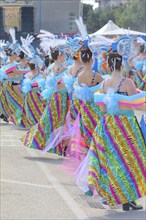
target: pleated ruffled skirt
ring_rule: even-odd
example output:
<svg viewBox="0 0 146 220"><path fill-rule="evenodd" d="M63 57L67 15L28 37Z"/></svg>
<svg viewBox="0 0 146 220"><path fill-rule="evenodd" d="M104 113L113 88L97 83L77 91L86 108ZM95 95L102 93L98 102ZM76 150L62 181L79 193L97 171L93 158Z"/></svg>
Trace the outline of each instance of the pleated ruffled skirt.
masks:
<svg viewBox="0 0 146 220"><path fill-rule="evenodd" d="M104 142L99 139L98 128L94 130L93 139L90 150L89 162L88 171L88 185L91 190L96 194L100 196L104 199L106 204L113 205L122 204L133 201L146 195L146 149L143 136L140 128L136 118L134 115L129 116L123 115L115 115L115 116L107 114L103 116L103 124L102 122L103 129L102 133Z"/></svg>
<svg viewBox="0 0 146 220"><path fill-rule="evenodd" d="M23 107L21 120L19 124L20 127L28 128L37 124L44 111L45 107L45 102L42 98L40 94L37 90L33 90L29 92L28 92L26 96L25 97L24 105Z"/></svg>
<svg viewBox="0 0 146 220"><path fill-rule="evenodd" d="M10 119L14 124L18 124L20 120L22 114L23 102L20 98L14 91L12 88L12 82L3 82L5 83L1 83L0 88L0 103L1 113L3 113L6 117L10 118Z"/></svg>
<svg viewBox="0 0 146 220"><path fill-rule="evenodd" d="M75 126L75 131L74 131L70 141L70 145L71 151L80 151L81 154L87 154L88 151L91 144L92 138L93 133L96 127L100 130L102 126L101 122L101 118L103 114L99 107L99 106L94 103L85 103L82 101L78 99L75 99L72 104L70 112L71 118L73 123L78 117L78 126L79 127Z"/></svg>
<svg viewBox="0 0 146 220"><path fill-rule="evenodd" d="M33 127L31 129L28 133L21 138L22 141L24 145L30 148L41 150L45 150L47 140L49 139L52 132L56 129L64 125L68 109L69 102L68 99L68 93L65 91L59 92L54 92L50 100L47 104L43 114L42 115L38 123ZM56 153L60 155L63 153L62 144L60 143L59 145L54 148L55 149L48 151L51 152Z"/></svg>

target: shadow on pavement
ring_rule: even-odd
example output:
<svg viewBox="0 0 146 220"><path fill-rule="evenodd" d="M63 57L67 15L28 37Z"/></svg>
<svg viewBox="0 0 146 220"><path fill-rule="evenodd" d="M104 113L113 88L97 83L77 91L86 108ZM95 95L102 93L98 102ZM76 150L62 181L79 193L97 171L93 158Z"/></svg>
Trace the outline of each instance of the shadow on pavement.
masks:
<svg viewBox="0 0 146 220"><path fill-rule="evenodd" d="M56 158L58 159L54 158L55 159L50 158L38 157L25 157L23 158L31 161L41 162L45 163L60 164L61 164L64 159L62 158Z"/></svg>
<svg viewBox="0 0 146 220"><path fill-rule="evenodd" d="M4 122L0 122L0 126L11 126L11 127L15 125L8 123Z"/></svg>
<svg viewBox="0 0 146 220"><path fill-rule="evenodd" d="M145 220L146 218L145 219L146 215L146 211L145 210L137 211L133 210L131 211L127 211L125 212L121 210L121 211L108 210L107 212L105 209L105 214L102 216L98 217L98 212L99 208L97 211L97 217L93 217L89 219L92 220Z"/></svg>
<svg viewBox="0 0 146 220"><path fill-rule="evenodd" d="M21 130L26 131L26 132L30 130L30 128L26 128L20 127L14 125L12 126L14 126L13 129L14 130L19 130L17 131Z"/></svg>

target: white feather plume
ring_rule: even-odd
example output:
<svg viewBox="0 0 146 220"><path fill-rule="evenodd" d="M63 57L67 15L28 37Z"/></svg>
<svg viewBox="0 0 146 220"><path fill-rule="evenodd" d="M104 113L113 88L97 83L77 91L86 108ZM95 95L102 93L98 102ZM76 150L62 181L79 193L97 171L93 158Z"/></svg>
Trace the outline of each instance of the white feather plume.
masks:
<svg viewBox="0 0 146 220"><path fill-rule="evenodd" d="M21 35L20 39L22 44L22 47L25 47L25 40Z"/></svg>
<svg viewBox="0 0 146 220"><path fill-rule="evenodd" d="M25 40L26 41L26 45L30 45L34 40L35 38L31 35L28 34Z"/></svg>
<svg viewBox="0 0 146 220"><path fill-rule="evenodd" d="M10 34L12 39L12 43L15 44L16 42L15 29L14 28L10 28L9 30L9 34Z"/></svg>
<svg viewBox="0 0 146 220"><path fill-rule="evenodd" d="M79 17L79 19L75 19L75 21L78 27L78 29L81 35L83 40L85 40L87 36L88 35L86 26L83 22L83 21L82 17Z"/></svg>
<svg viewBox="0 0 146 220"><path fill-rule="evenodd" d="M22 41L22 45L23 47L28 46L33 42L34 38L33 36L28 34L26 38L26 39L22 37L20 37L21 43Z"/></svg>
<svg viewBox="0 0 146 220"><path fill-rule="evenodd" d="M19 46L19 49L25 53L29 58L33 58L33 54L28 46L24 45L26 46Z"/></svg>
<svg viewBox="0 0 146 220"><path fill-rule="evenodd" d="M45 39L47 38L43 39L42 40L40 44L40 47L46 52L50 52L50 47L53 48L61 46L65 46L66 44L66 40L62 39Z"/></svg>
<svg viewBox="0 0 146 220"><path fill-rule="evenodd" d="M0 53L0 57L4 59L4 58L6 55L5 51L1 51Z"/></svg>
<svg viewBox="0 0 146 220"><path fill-rule="evenodd" d="M55 38L55 35L50 32L49 32L45 30L40 30L40 34L36 37L41 38L47 37L53 39Z"/></svg>
<svg viewBox="0 0 146 220"><path fill-rule="evenodd" d="M44 30L40 30L40 34L36 37L40 38L41 44L40 42L40 47L42 48L45 53L50 53L50 48L61 47L59 46L64 46L66 45L66 41L65 39L61 39L55 38L57 37L53 34L49 32Z"/></svg>
<svg viewBox="0 0 146 220"><path fill-rule="evenodd" d="M2 47L6 46L5 40L0 40L0 47Z"/></svg>
<svg viewBox="0 0 146 220"><path fill-rule="evenodd" d="M36 51L38 55L42 55L42 54L39 48L37 46Z"/></svg>

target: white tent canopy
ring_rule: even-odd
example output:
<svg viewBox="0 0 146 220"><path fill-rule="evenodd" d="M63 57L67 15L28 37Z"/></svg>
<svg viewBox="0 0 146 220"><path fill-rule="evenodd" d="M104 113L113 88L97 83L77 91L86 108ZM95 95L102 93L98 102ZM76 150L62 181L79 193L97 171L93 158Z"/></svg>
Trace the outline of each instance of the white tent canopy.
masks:
<svg viewBox="0 0 146 220"><path fill-rule="evenodd" d="M104 35L110 35L108 36L113 35L141 35L146 36L146 33L141 32L128 29L120 28L112 31L108 31L103 34Z"/></svg>
<svg viewBox="0 0 146 220"><path fill-rule="evenodd" d="M113 31L121 28L119 27L111 20L110 19L106 25L105 25L100 29L96 32L90 35L90 36L97 35L104 35L106 32Z"/></svg>
<svg viewBox="0 0 146 220"><path fill-rule="evenodd" d="M88 44L91 45L95 43L95 44L99 45L103 45L103 41L105 46L106 45L109 46L110 45L115 41L111 39L103 36L101 35L96 35L98 36L94 36L92 39L91 43Z"/></svg>

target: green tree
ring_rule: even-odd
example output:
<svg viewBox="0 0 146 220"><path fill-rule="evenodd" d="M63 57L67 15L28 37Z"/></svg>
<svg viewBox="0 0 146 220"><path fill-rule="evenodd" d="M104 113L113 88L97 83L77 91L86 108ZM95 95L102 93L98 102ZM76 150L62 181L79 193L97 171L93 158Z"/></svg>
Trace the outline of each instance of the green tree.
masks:
<svg viewBox="0 0 146 220"><path fill-rule="evenodd" d="M104 9L98 8L98 9L94 11L91 5L84 5L83 8L83 19L85 23L87 26L88 33L93 33L98 30L106 24L109 20L113 20L117 25L121 27L126 28L130 27L130 29L131 29L144 32L146 31L146 24L145 20L146 14L146 0L134 0L129 4L125 4L118 6L120 7L112 8L108 8Z"/></svg>
<svg viewBox="0 0 146 220"><path fill-rule="evenodd" d="M125 28L131 27L129 28L135 30L140 31L146 31L146 24L145 20L146 14L146 0L134 0L132 3L126 6L121 14L116 20L117 24Z"/></svg>
<svg viewBox="0 0 146 220"><path fill-rule="evenodd" d="M83 4L83 21L86 23L88 19L88 17L93 11L93 6L89 4Z"/></svg>

